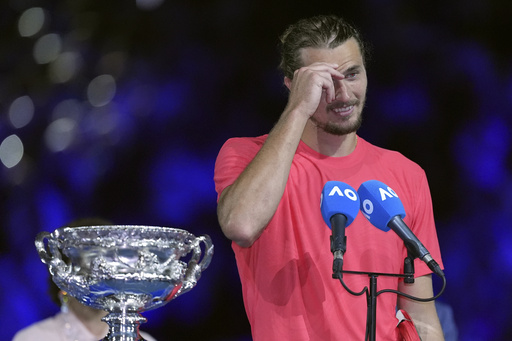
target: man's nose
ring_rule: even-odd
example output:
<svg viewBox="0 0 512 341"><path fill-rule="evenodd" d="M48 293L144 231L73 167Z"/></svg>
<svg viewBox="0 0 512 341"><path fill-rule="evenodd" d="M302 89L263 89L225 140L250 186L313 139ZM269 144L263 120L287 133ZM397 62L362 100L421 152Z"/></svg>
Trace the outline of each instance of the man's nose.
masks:
<svg viewBox="0 0 512 341"><path fill-rule="evenodd" d="M348 101L350 98L349 90L347 84L345 84L344 80L338 80L336 81L335 82L335 90L336 100L344 101Z"/></svg>

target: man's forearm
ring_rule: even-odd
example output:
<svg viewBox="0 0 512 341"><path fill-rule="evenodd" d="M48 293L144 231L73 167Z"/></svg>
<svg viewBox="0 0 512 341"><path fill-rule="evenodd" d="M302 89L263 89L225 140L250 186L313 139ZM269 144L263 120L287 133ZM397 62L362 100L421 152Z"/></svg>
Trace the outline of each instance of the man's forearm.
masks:
<svg viewBox="0 0 512 341"><path fill-rule="evenodd" d="M403 309L410 315L415 325L419 335L422 341L444 341L443 331L437 314L436 306L434 301L421 302L400 296L398 298L398 308ZM424 298L429 298L433 296L433 292L431 275L427 275L425 276L417 277L414 284L406 284L402 282L399 283L399 291L403 292L415 297Z"/></svg>

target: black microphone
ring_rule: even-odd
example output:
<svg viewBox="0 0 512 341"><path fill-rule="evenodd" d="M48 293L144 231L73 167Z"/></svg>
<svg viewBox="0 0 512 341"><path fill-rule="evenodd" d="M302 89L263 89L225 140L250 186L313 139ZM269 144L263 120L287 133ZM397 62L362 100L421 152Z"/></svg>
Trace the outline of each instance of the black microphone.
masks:
<svg viewBox="0 0 512 341"><path fill-rule="evenodd" d="M433 258L425 247L405 223L402 219L406 216L404 207L396 192L382 182L375 180L370 180L365 182L359 187L358 192L360 199L361 211L371 224L383 231L387 232L391 229L403 240L406 247L411 255L424 261L432 271L441 277L445 276L437 262Z"/></svg>
<svg viewBox="0 0 512 341"><path fill-rule="evenodd" d="M333 273L338 274L341 278L341 273L343 265L343 258L346 251L346 242L345 229L353 222L359 211L359 198L355 189L345 183L337 181L330 181L325 184L321 194L321 201L320 205L322 216L326 224L332 231L331 240L331 251L334 257L333 264Z"/></svg>

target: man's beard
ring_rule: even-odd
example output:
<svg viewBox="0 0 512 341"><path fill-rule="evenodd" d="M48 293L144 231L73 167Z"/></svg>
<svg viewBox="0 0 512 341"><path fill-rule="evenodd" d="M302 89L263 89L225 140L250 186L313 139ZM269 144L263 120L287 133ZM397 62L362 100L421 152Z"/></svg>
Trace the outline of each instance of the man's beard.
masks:
<svg viewBox="0 0 512 341"><path fill-rule="evenodd" d="M361 111L354 122L348 125L344 124L335 123L331 121L325 122L320 122L313 116L310 117L311 121L319 128L329 134L340 136L346 135L358 131L362 124L363 119L362 110Z"/></svg>

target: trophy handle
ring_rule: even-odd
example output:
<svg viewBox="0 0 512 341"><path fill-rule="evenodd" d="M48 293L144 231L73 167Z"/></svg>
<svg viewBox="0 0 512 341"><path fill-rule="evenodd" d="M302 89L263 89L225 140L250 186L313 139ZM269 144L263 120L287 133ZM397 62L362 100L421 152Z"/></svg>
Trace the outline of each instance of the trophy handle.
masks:
<svg viewBox="0 0 512 341"><path fill-rule="evenodd" d="M201 276L201 272L209 266L213 253L214 248L211 239L208 235L201 235L194 240L191 252L192 252L192 256L189 260L182 287L178 291L175 296L176 297L188 291L194 287L197 283ZM204 245L204 252L202 252L201 247L201 243L205 244Z"/></svg>
<svg viewBox="0 0 512 341"><path fill-rule="evenodd" d="M205 270L209 265L211 261L213 254L214 247L211 238L207 235L202 235L198 237L197 236L196 241L198 242L197 246L194 250L194 254L192 259L195 260L202 270ZM205 253L201 253L201 249L199 243L204 243L204 252ZM203 259L199 261L201 254L203 255Z"/></svg>
<svg viewBox="0 0 512 341"><path fill-rule="evenodd" d="M43 263L48 264L50 264L52 258L48 253L45 246L44 240L47 239L49 240L51 236L51 233L44 231L39 233L38 233L35 240L35 245L39 256Z"/></svg>
<svg viewBox="0 0 512 341"><path fill-rule="evenodd" d="M35 245L39 256L43 263L47 265L52 275L55 273L53 271L57 264L58 267L65 271L69 268L64 261L58 245L59 241L55 239L51 233L44 231L37 234L35 241ZM45 247L45 239L49 240L48 241L48 248Z"/></svg>

